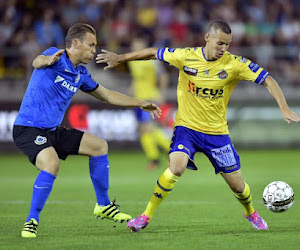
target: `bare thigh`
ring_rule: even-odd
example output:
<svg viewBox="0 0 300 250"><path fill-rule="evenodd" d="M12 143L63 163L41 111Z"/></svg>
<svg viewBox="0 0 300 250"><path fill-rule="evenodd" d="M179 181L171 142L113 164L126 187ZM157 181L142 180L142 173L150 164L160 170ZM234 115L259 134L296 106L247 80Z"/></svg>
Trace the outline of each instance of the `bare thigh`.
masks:
<svg viewBox="0 0 300 250"><path fill-rule="evenodd" d="M38 169L48 172L56 176L58 172L60 165L60 161L56 152L54 148L52 147L47 147L38 153L35 164Z"/></svg>
<svg viewBox="0 0 300 250"><path fill-rule="evenodd" d="M81 141L78 153L80 155L90 156L88 157L94 156L103 155L108 153L108 145L106 141L102 139L87 133L84 133L82 138Z"/></svg>

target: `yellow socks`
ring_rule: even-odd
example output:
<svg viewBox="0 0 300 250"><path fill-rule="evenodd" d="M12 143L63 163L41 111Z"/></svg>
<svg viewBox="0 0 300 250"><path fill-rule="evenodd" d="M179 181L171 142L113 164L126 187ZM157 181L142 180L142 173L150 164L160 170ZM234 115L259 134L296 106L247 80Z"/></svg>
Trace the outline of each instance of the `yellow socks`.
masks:
<svg viewBox="0 0 300 250"><path fill-rule="evenodd" d="M245 184L245 188L243 192L244 193L236 193L234 194L238 201L243 205L244 211L246 216L249 216L251 214L255 211L252 204L252 197L249 185L246 182Z"/></svg>
<svg viewBox="0 0 300 250"><path fill-rule="evenodd" d="M157 182L156 186L148 204L143 214L145 214L151 218L159 205L167 196L173 188L179 178L179 177L175 175L171 172L169 168L167 168L163 174L160 177Z"/></svg>

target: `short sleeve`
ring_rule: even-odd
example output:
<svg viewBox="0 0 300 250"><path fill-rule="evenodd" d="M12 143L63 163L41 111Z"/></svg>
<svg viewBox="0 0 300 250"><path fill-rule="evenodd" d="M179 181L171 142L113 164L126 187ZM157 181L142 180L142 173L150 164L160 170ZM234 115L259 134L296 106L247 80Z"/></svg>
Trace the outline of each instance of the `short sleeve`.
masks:
<svg viewBox="0 0 300 250"><path fill-rule="evenodd" d="M55 47L51 47L47 49L43 52L42 53L41 55L48 56L50 56L54 54L58 51L59 51L59 49Z"/></svg>
<svg viewBox="0 0 300 250"><path fill-rule="evenodd" d="M47 49L40 55L49 56L50 56L54 54L58 51L61 50L55 47L51 47ZM62 57L58 59L60 60L58 60L53 64L49 66L47 67L49 67L56 70L60 70L63 64L62 62L62 58Z"/></svg>
<svg viewBox="0 0 300 250"><path fill-rule="evenodd" d="M187 53L186 48L169 48L165 47L167 48L162 48L158 49L157 54L157 55L158 60L165 62L180 69L182 68L183 61Z"/></svg>
<svg viewBox="0 0 300 250"><path fill-rule="evenodd" d="M98 83L93 80L91 76L88 72L86 72L83 77L82 83L80 87L81 90L85 92L89 92L93 91L99 87Z"/></svg>
<svg viewBox="0 0 300 250"><path fill-rule="evenodd" d="M263 83L268 76L269 74L269 72L268 72L257 64L243 57L238 57L236 63L236 68L238 69L237 76L238 79L241 80L251 81L256 83L260 85L263 84Z"/></svg>

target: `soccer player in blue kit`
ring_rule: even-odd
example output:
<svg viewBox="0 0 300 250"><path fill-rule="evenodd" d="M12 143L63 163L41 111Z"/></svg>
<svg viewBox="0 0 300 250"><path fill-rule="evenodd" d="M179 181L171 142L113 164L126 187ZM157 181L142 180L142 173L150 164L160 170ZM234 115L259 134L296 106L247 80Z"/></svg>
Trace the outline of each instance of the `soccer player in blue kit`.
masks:
<svg viewBox="0 0 300 250"><path fill-rule="evenodd" d="M49 196L60 167L60 159L65 160L68 155L83 155L89 157L90 176L95 190L97 201L94 211L95 216L121 222L130 220L131 216L121 212L115 202L111 202L108 195L109 181L109 172L108 147L107 142L90 134L74 129L69 129L59 126L73 96L79 89L106 103L126 107L138 107L150 113L153 118L160 115L161 111L154 103L133 98L100 86L92 79L88 71L81 63L86 64L93 59L96 52L96 33L94 28L87 24L77 23L68 30L65 40L66 49L62 50L52 47L46 50L40 55L35 58L32 64L34 68L28 87L25 94L18 114L14 123L13 136L16 145L40 171L33 186L33 192L30 210L29 214L21 234L25 238L36 238L40 214Z"/></svg>
<svg viewBox="0 0 300 250"><path fill-rule="evenodd" d="M133 60L159 59L179 69L179 74L177 91L178 109L173 126L174 130L169 155L169 166L159 178L149 202L144 212L136 218L129 221L127 226L134 232L146 227L160 204L172 190L176 183L184 172L186 168L197 169L193 161L195 153L200 152L204 153L213 165L216 174L220 173L233 192L235 196L244 208L244 216L256 230L268 230L268 225L253 207L250 186L244 181L241 171L239 156L230 139L226 117L227 105L232 92L240 80L252 81L267 88L277 102L283 117L287 123L300 121L300 117L289 109L284 96L278 84L265 69L246 58L231 54L227 50L232 39L231 28L225 21L220 20L211 23L205 36L205 47L170 49L172 48L149 48L120 55L104 50L96 58L97 63L107 63L106 69L113 68L119 64Z"/></svg>

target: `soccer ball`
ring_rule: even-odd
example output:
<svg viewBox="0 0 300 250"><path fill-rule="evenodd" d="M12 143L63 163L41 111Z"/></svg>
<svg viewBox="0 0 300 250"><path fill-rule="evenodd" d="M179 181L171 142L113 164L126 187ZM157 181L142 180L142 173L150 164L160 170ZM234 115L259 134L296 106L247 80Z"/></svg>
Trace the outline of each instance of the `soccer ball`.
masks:
<svg viewBox="0 0 300 250"><path fill-rule="evenodd" d="M275 212L283 212L289 209L292 205L294 201L294 193L292 188L286 183L282 181L276 181L272 182L266 186L263 192L263 198L264 204L268 210Z"/></svg>

